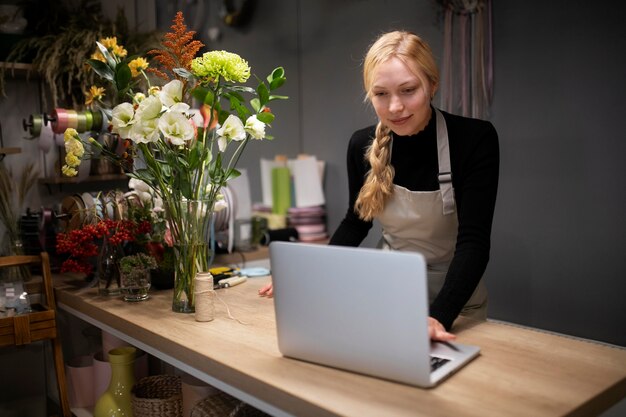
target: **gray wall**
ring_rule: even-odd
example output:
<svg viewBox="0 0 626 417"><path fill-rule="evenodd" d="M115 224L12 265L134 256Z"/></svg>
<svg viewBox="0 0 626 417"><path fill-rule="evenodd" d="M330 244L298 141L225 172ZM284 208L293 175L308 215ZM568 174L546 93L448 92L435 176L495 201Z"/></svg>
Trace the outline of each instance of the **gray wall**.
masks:
<svg viewBox="0 0 626 417"><path fill-rule="evenodd" d="M490 317L626 346L626 262L622 252L626 248L625 207L625 168L621 160L626 154L626 138L618 124L624 113L626 30L621 19L626 11L626 4L614 1L609 9L605 3L495 0L494 4L495 94L491 119L499 132L501 145L501 180L493 233L493 250L486 277L490 295ZM363 101L359 63L368 44L379 32L398 27L416 31L429 41L438 58L442 56L442 33L432 1L275 1L265 0L246 36L227 29L219 47L235 49L259 67L268 62L285 64L293 97L288 104L276 105L275 143L281 152L294 152L293 141L298 142L298 150L311 153L328 162L326 185L330 231L338 225L347 207L347 182L345 172L345 151L348 138L355 129L374 122L373 112ZM257 168L257 155L249 153L244 163ZM372 246L379 236L371 232L365 245ZM263 156L276 150L259 143ZM253 197L260 200L260 190Z"/></svg>

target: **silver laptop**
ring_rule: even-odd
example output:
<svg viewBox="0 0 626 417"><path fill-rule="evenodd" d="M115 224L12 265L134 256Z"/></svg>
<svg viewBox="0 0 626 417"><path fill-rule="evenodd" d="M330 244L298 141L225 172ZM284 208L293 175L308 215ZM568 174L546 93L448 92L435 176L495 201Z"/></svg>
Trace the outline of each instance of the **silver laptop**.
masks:
<svg viewBox="0 0 626 417"><path fill-rule="evenodd" d="M426 266L423 256L417 253L287 242L271 242L270 257L279 350L285 356L421 387L433 387L479 354L479 347L450 343L431 343L428 335L427 322L428 312Z"/></svg>

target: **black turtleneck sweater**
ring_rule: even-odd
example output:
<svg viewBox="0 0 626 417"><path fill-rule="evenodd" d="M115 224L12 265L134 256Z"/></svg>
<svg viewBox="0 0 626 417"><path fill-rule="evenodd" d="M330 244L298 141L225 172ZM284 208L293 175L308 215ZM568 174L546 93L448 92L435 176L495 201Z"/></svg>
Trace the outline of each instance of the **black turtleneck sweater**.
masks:
<svg viewBox="0 0 626 417"><path fill-rule="evenodd" d="M452 176L459 225L455 253L442 288L430 307L430 315L449 329L472 294L483 275L489 258L491 228L497 192L499 167L499 149L497 132L490 122L462 117L443 112L448 131ZM393 149L391 161L395 171L394 183L413 191L434 191L440 189L437 178L438 166L435 111L433 111L428 125L423 131L411 136L393 136ZM349 143L347 157L349 188L349 207L345 217L330 240L330 245L359 246L372 226L372 222L364 222L354 211L354 204L370 167L365 158L365 153L375 134L375 125L354 132Z"/></svg>

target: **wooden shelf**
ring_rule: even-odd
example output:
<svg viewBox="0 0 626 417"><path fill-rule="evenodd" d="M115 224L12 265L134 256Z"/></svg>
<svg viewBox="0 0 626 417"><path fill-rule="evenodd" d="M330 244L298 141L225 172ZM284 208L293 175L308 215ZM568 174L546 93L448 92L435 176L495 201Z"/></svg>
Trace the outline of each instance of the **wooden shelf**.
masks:
<svg viewBox="0 0 626 417"><path fill-rule="evenodd" d="M88 183L110 181L121 181L130 179L126 174L105 174L103 175L97 175L89 176L85 178L71 177L54 177L40 178L39 181L40 184L54 185L59 184L71 184Z"/></svg>
<svg viewBox="0 0 626 417"><path fill-rule="evenodd" d="M17 147L0 147L0 155L18 154L21 153L21 148Z"/></svg>

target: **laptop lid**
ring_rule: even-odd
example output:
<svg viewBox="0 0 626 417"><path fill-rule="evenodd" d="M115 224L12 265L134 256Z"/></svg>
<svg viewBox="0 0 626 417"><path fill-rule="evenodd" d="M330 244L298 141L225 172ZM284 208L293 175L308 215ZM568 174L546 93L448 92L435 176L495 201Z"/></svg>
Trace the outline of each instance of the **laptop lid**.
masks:
<svg viewBox="0 0 626 417"><path fill-rule="evenodd" d="M285 242L271 242L270 255L279 351L285 356L423 387L433 386L454 368L447 364L431 376L430 357L431 346L427 328L428 307L425 260L421 254L372 249ZM477 354L478 349L455 344L438 348L448 354L449 362L461 365ZM463 355L461 361L451 356Z"/></svg>

